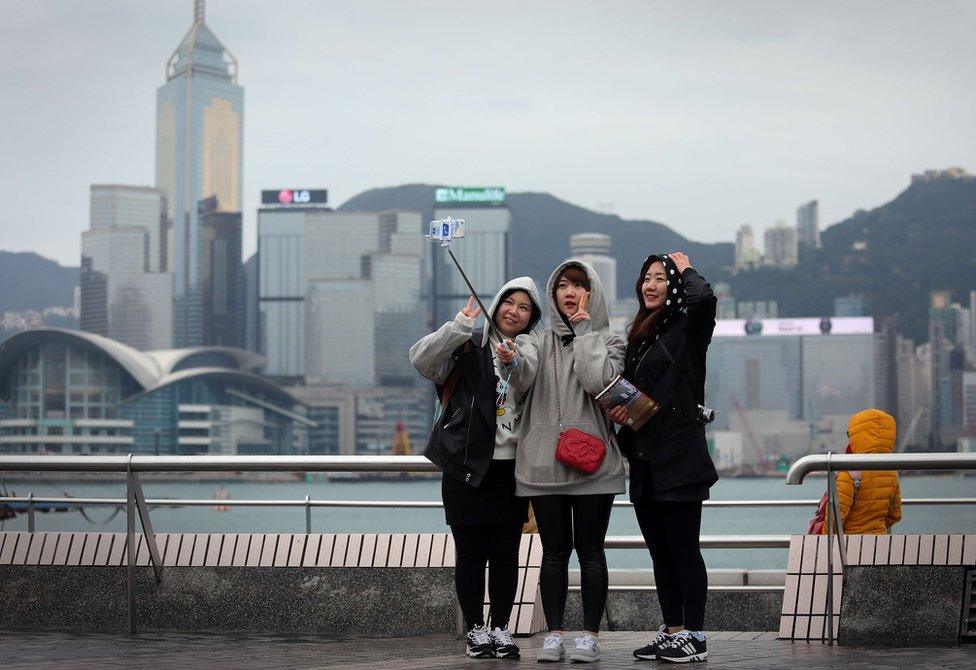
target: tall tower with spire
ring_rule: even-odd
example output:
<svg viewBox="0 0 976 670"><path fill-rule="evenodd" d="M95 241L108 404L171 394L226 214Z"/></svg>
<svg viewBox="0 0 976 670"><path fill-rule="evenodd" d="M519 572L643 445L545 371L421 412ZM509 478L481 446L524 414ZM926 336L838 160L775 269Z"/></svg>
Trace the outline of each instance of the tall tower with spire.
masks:
<svg viewBox="0 0 976 670"><path fill-rule="evenodd" d="M208 288L208 245L201 211L240 213L242 205L243 112L243 88L237 84L237 61L205 23L205 0L195 0L193 24L166 64L166 81L157 91L156 186L166 194L171 228L168 241L169 271L173 273L173 343L176 347L206 345L209 315L205 314Z"/></svg>

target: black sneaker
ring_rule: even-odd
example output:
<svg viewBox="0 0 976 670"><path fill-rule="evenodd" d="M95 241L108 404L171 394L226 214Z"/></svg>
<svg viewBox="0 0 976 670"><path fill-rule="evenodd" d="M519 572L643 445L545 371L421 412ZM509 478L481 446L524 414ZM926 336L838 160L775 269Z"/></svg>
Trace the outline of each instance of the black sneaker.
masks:
<svg viewBox="0 0 976 670"><path fill-rule="evenodd" d="M495 656L494 648L491 637L488 630L484 625L479 626L475 625L466 635L466 656L473 658L491 658Z"/></svg>
<svg viewBox="0 0 976 670"><path fill-rule="evenodd" d="M512 635L507 626L503 628L495 627L490 633L490 637L493 644L494 656L500 659L520 659L520 653L519 647L515 643Z"/></svg>
<svg viewBox="0 0 976 670"><path fill-rule="evenodd" d="M661 625L656 636L651 640L649 644L634 651L633 654L635 658L645 660L656 660L658 652L664 647L669 645L673 637L667 630L666 625Z"/></svg>
<svg viewBox="0 0 976 670"><path fill-rule="evenodd" d="M657 653L657 659L662 661L682 663L703 661L707 660L708 656L704 639L699 640L687 630L683 630L673 636L671 642Z"/></svg>

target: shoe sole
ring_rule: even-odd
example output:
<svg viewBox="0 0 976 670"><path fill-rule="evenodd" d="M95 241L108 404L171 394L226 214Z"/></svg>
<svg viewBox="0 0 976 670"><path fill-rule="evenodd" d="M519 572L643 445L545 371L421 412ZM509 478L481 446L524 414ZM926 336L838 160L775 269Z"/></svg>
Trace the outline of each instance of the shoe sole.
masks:
<svg viewBox="0 0 976 670"><path fill-rule="evenodd" d="M558 663L563 661L563 657L561 656L558 658L536 658L537 662L542 663Z"/></svg>
<svg viewBox="0 0 976 670"><path fill-rule="evenodd" d="M468 657L476 659L485 658L494 658L495 654L490 650L481 652L473 652L470 650L466 649L464 654Z"/></svg>
<svg viewBox="0 0 976 670"><path fill-rule="evenodd" d="M641 660L658 660L657 653L653 654L646 654L644 655L634 654L634 658Z"/></svg>
<svg viewBox="0 0 976 670"><path fill-rule="evenodd" d="M585 658L587 659L579 658L570 658L571 663L587 663L596 662L600 660L600 656L593 658Z"/></svg>
<svg viewBox="0 0 976 670"><path fill-rule="evenodd" d="M520 652L511 652L501 653L495 652L495 658L502 659L509 659L516 660L520 659Z"/></svg>
<svg viewBox="0 0 976 670"><path fill-rule="evenodd" d="M708 658L708 651L682 658L658 657L658 660L676 663L699 662L706 661Z"/></svg>

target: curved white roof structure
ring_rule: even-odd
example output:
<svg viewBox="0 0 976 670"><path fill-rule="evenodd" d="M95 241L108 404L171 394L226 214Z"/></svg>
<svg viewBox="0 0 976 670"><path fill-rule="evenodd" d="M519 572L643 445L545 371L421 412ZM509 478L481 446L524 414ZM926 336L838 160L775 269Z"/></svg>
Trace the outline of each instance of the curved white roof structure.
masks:
<svg viewBox="0 0 976 670"><path fill-rule="evenodd" d="M207 375L229 376L261 386L281 397L298 402L282 389L253 373L266 359L257 353L230 347L199 347L186 349L162 350L143 352L109 338L89 332L57 328L40 328L21 332L0 343L0 376L18 355L29 349L49 342L75 345L98 350L121 366L135 381L140 388L138 396L182 380Z"/></svg>

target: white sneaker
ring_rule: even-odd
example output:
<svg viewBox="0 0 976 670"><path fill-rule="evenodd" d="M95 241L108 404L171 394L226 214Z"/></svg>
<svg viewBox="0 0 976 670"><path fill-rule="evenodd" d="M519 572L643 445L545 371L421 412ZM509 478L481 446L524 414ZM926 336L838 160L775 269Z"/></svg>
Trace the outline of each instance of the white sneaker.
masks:
<svg viewBox="0 0 976 670"><path fill-rule="evenodd" d="M537 662L559 662L563 660L565 654L562 636L553 634L549 634L545 639L542 648L537 655Z"/></svg>
<svg viewBox="0 0 976 670"><path fill-rule="evenodd" d="M592 662L600 660L600 654L597 637L589 634L584 634L583 636L575 638L575 648L570 656L571 662Z"/></svg>

